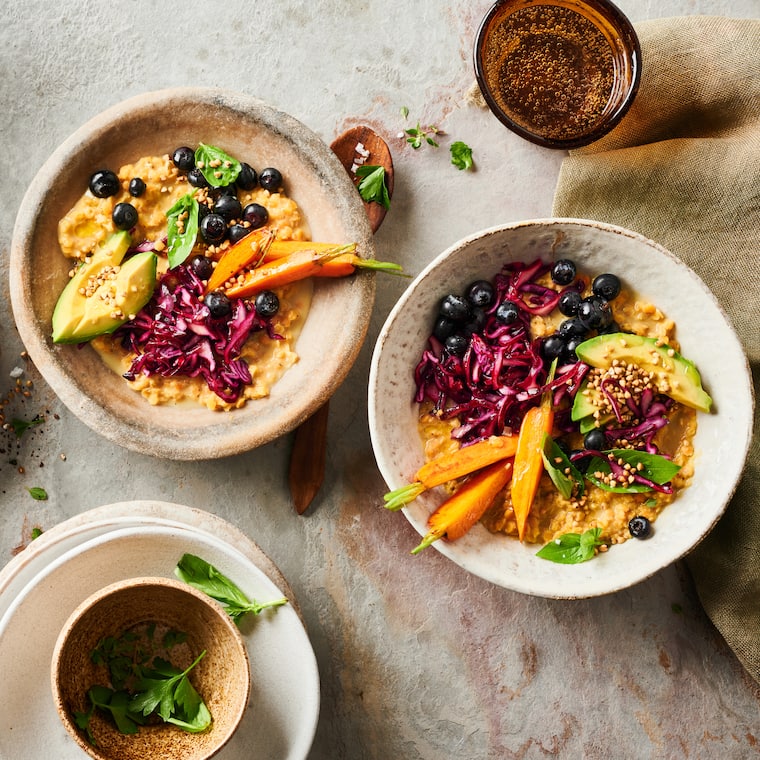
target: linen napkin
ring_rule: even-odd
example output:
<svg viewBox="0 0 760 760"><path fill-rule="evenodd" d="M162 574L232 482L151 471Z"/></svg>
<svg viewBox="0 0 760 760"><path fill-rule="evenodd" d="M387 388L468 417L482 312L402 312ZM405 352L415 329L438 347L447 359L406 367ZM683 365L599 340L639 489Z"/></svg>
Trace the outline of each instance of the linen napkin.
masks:
<svg viewBox="0 0 760 760"><path fill-rule="evenodd" d="M636 26L642 48L642 77L639 92L628 114L608 136L584 149L571 153L563 162L554 201L554 216L590 218L623 226L658 241L689 265L713 292L732 320L750 361L756 398L760 400L760 25L760 20L694 16L647 21ZM726 512L714 530L686 559L704 609L748 672L760 682L760 425L755 411L754 439L742 480Z"/></svg>

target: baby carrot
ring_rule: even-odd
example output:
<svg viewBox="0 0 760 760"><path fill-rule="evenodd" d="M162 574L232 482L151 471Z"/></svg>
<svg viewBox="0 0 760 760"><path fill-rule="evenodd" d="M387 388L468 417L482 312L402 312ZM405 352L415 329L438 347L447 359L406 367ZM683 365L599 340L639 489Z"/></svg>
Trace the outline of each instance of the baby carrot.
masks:
<svg viewBox="0 0 760 760"><path fill-rule="evenodd" d="M385 508L394 511L399 509L411 502L424 491L472 473L496 462L515 455L518 436L505 436L494 436L435 458L424 464L415 474L414 482L388 493L384 496Z"/></svg>
<svg viewBox="0 0 760 760"><path fill-rule="evenodd" d="M416 548L412 550L412 554L417 554L442 537L452 541L466 534L482 516L502 489L506 487L512 475L512 460L497 462L479 471L468 480L430 516L427 523L430 529Z"/></svg>
<svg viewBox="0 0 760 760"><path fill-rule="evenodd" d="M256 264L264 258L274 239L274 233L266 227L251 233L226 250L219 260L207 284L206 293L218 289L239 272L246 268Z"/></svg>

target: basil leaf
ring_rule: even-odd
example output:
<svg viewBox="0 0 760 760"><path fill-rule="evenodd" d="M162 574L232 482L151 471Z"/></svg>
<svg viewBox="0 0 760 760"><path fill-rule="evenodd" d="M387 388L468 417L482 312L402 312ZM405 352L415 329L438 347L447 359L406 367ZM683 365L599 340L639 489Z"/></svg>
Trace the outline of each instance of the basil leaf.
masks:
<svg viewBox="0 0 760 760"><path fill-rule="evenodd" d="M195 152L195 159L196 167L200 169L203 175L210 185L214 187L226 186L234 183L241 170L240 162L216 146L207 145L200 142Z"/></svg>
<svg viewBox="0 0 760 760"><path fill-rule="evenodd" d="M671 460L663 456L630 449L612 449L609 453L616 460L621 460L632 467L636 473L658 485L663 485L669 482L678 472L681 468ZM612 486L604 482L603 477L598 477L597 472L602 476L612 474L612 468L608 460L597 457L593 457L590 462L586 474L586 478L598 487L604 490L616 493L637 493L648 492L653 489L645 483L635 482L629 484Z"/></svg>
<svg viewBox="0 0 760 760"><path fill-rule="evenodd" d="M467 170L473 168L472 150L467 144L461 141L456 141L450 145L451 163L460 170Z"/></svg>
<svg viewBox="0 0 760 760"><path fill-rule="evenodd" d="M357 167L355 174L361 178L358 187L359 192L363 200L367 202L377 202L387 210L390 206L390 199L385 180L386 173L384 167L372 165L365 165Z"/></svg>
<svg viewBox="0 0 760 760"><path fill-rule="evenodd" d="M546 433L543 440L542 456L545 468L556 488L565 499L571 499L574 495L577 499L582 496L585 490L584 480L583 476L553 439Z"/></svg>
<svg viewBox="0 0 760 760"><path fill-rule="evenodd" d="M166 213L168 221L167 244L167 254L170 268L174 268L185 261L190 254L195 244L198 230L199 204L193 195L188 193L178 199L175 203Z"/></svg>
<svg viewBox="0 0 760 760"><path fill-rule="evenodd" d="M577 564L589 560L595 556L595 548L602 545L600 539L601 531L599 527L590 529L582 534L572 533L565 534L545 545L535 556L562 564Z"/></svg>

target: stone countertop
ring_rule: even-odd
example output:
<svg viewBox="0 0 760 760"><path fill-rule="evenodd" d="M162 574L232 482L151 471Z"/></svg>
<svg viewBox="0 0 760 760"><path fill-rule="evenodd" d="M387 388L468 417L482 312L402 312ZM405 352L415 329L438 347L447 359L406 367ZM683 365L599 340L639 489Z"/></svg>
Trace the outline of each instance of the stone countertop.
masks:
<svg viewBox="0 0 760 760"><path fill-rule="evenodd" d="M74 129L110 105L141 92L179 85L217 86L250 93L297 117L329 143L342 130L359 122L373 126L390 144L397 173L392 209L376 236L377 258L398 261L413 274L456 240L476 230L504 222L548 216L562 154L521 141L471 100L473 37L489 0L436 2L299 0L162 3L132 0L120 4L10 0L1 30L0 132L4 156L0 206L0 398L16 383L10 374L19 366L26 395L16 395L7 407L14 417L46 419L19 439L0 429L0 566L30 538L33 527L45 529L90 508L127 499L155 499L189 505L218 514L246 532L275 562L295 591L318 660L322 682L321 717L310 756L311 760L570 757L599 758L746 758L758 754L758 691L703 613L683 562L629 589L607 597L570 602L522 596L474 578L435 551L409 556L416 535L404 519L379 508L385 487L374 463L367 425L366 385L372 347L384 320L407 283L378 276L377 299L367 341L330 407L326 481L311 508L301 517L294 512L286 486L290 435L244 455L198 463L157 461L98 438L58 401L27 359L13 324L8 291L8 253L14 220L23 193L44 160ZM633 20L688 14L758 16L759 0L621 0L617 4ZM443 129L441 149L412 150L397 133L419 121ZM477 171L460 173L449 164L448 141L463 140L473 148ZM45 488L47 501L32 500L28 488Z"/></svg>

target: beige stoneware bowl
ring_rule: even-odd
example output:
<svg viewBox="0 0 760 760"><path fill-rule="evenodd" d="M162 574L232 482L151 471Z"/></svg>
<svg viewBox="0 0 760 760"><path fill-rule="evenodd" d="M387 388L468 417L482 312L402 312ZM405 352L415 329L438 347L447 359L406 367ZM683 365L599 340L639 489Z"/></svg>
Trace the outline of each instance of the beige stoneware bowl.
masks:
<svg viewBox="0 0 760 760"><path fill-rule="evenodd" d="M648 577L686 554L708 533L723 512L741 475L751 438L754 401L747 360L740 343L718 302L697 275L663 247L631 231L593 221L572 219L545 219L514 223L483 230L453 244L428 265L410 285L390 313L374 348L369 381L369 417L372 443L379 468L390 491L407 484L423 463L413 372L430 335L440 299L449 292L461 293L475 279L491 279L507 261L574 259L580 270L593 276L606 271L619 275L625 287L658 306L675 324L683 355L695 362L714 403L714 412L698 415L695 473L692 483L657 519L653 535L645 541L629 540L584 563L564 566L535 557L540 546L523 544L508 536L491 534L480 523L456 542L436 541L433 547L468 571L491 582L523 593L556 598L592 597L625 588ZM427 532L427 518L446 496L441 489L433 489L406 507L403 513L420 535ZM424 552L413 561L424 562Z"/></svg>
<svg viewBox="0 0 760 760"><path fill-rule="evenodd" d="M53 694L59 716L68 732L82 749L97 760L205 760L217 754L235 732L247 707L251 686L251 678L247 651L242 637L234 623L219 604L188 585L170 578L132 578L109 585L88 598L71 614L58 637L52 658L51 677ZM90 722L90 728L97 742L95 747L73 720L73 713L89 709L87 691L93 684L106 684L107 670L91 661L90 654L103 637L118 636L142 623L157 623L156 630L173 629L187 634L187 641L172 650L171 662L179 667L186 667L205 649L206 654L191 672L190 680L209 708L213 722L205 733L190 733L169 724L142 726L137 734L123 735L96 710Z"/></svg>
<svg viewBox="0 0 760 760"><path fill-rule="evenodd" d="M275 165L284 174L288 194L300 205L314 240L358 243L362 256L374 257L372 237L361 199L337 157L317 135L292 117L250 96L212 89L181 88L148 93L116 105L84 124L54 152L37 174L22 201L14 230L10 261L10 288L14 316L22 340L39 371L64 404L94 431L123 446L155 456L179 460L211 459L246 451L270 441L296 427L330 397L348 373L365 338L374 299L373 275L319 281L315 284L313 304L296 346L300 359L274 386L269 397L248 403L245 408L222 414L200 407L152 406L105 365L91 348L53 344L50 337L52 309L67 280L69 265L57 245L57 223L86 189L90 175L98 168L117 168L142 156L169 153L179 145L215 144L258 168Z"/></svg>

